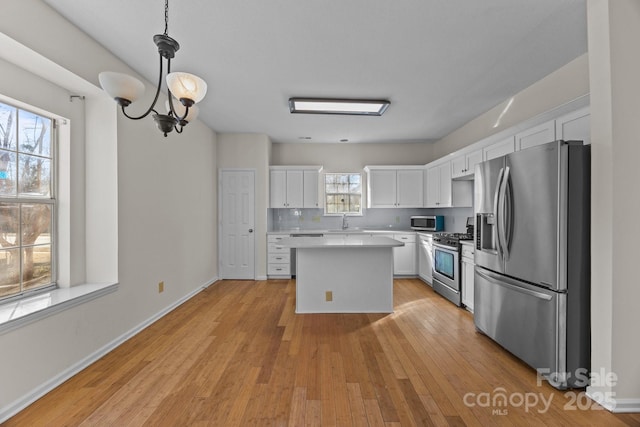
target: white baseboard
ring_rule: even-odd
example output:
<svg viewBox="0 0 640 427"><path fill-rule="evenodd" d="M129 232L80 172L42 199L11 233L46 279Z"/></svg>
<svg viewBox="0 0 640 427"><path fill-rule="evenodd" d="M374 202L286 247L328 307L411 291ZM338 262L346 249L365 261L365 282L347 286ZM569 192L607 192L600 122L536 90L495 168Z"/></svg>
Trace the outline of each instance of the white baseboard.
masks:
<svg viewBox="0 0 640 427"><path fill-rule="evenodd" d="M257 276L255 280L258 281L263 281L267 280L267 276L266 275L264 276Z"/></svg>
<svg viewBox="0 0 640 427"><path fill-rule="evenodd" d="M630 399L626 398L622 399L611 398L607 400L603 399L603 393L587 388L586 395L609 411L615 413L636 413L640 412L640 398L636 398Z"/></svg>
<svg viewBox="0 0 640 427"><path fill-rule="evenodd" d="M99 349L58 374L7 406L0 408L0 423L4 422L18 413L43 396L104 356L167 314L219 280L217 276L202 285L152 316Z"/></svg>

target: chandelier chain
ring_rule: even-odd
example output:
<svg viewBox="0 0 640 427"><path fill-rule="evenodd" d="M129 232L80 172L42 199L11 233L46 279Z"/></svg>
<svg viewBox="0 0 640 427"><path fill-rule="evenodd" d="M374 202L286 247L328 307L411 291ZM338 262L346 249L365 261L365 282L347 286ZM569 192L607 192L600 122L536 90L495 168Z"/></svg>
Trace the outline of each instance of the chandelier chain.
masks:
<svg viewBox="0 0 640 427"><path fill-rule="evenodd" d="M168 0L165 0L165 24L164 35L168 35L168 17L169 11Z"/></svg>

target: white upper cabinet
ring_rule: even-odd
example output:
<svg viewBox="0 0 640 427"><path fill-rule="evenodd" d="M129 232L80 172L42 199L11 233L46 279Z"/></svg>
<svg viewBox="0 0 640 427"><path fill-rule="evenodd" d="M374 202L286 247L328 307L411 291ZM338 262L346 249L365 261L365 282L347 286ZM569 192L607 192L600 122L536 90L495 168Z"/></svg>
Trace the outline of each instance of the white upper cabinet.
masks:
<svg viewBox="0 0 640 427"><path fill-rule="evenodd" d="M399 169L397 172L397 207L423 207L423 169Z"/></svg>
<svg viewBox="0 0 640 427"><path fill-rule="evenodd" d="M452 194L451 171L451 162L447 162L439 165L427 168L426 175L425 207L448 207L452 206Z"/></svg>
<svg viewBox="0 0 640 427"><path fill-rule="evenodd" d="M287 171L281 170L270 170L270 207L275 208L287 207Z"/></svg>
<svg viewBox="0 0 640 427"><path fill-rule="evenodd" d="M398 208L419 207L423 207L423 171L422 166L402 167L374 166L368 166L364 169L367 171L367 183L368 191L367 206L370 208Z"/></svg>
<svg viewBox="0 0 640 427"><path fill-rule="evenodd" d="M291 208L303 208L304 195L303 197L304 185L303 180L304 176L303 171L299 170L294 171L286 171L286 207Z"/></svg>
<svg viewBox="0 0 640 427"><path fill-rule="evenodd" d="M320 174L318 170L303 170L303 208L318 208L323 206L320 201L319 192L319 180Z"/></svg>
<svg viewBox="0 0 640 427"><path fill-rule="evenodd" d="M319 172L322 167L316 167L276 167L272 167L270 171L270 208L311 208L319 206L318 187Z"/></svg>
<svg viewBox="0 0 640 427"><path fill-rule="evenodd" d="M555 141L556 139L556 131L555 120L551 120L536 126L528 129L515 135L516 151Z"/></svg>
<svg viewBox="0 0 640 427"><path fill-rule="evenodd" d="M464 154L463 154L451 160L451 166L452 178L457 178L466 177L474 174L476 164L482 162L483 158L483 154L482 149L480 149Z"/></svg>
<svg viewBox="0 0 640 427"><path fill-rule="evenodd" d="M557 139L568 140L579 140L584 141L585 144L590 144L590 112L589 107L586 107L558 118L555 122L556 128L556 135Z"/></svg>
<svg viewBox="0 0 640 427"><path fill-rule="evenodd" d="M514 135L510 137L492 144L488 146L483 148L483 157L485 161L500 157L507 154L511 153L515 151L515 140Z"/></svg>
<svg viewBox="0 0 640 427"><path fill-rule="evenodd" d="M376 169L369 169L367 174L368 182L368 208L391 208L396 207L397 199L396 195L397 181L396 170Z"/></svg>

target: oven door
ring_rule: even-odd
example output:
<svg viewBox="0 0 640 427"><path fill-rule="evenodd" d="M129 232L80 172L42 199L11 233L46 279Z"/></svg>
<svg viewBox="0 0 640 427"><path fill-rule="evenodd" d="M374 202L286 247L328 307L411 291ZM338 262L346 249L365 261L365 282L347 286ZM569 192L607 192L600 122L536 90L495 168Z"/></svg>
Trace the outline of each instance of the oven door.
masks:
<svg viewBox="0 0 640 427"><path fill-rule="evenodd" d="M453 248L435 243L433 245L433 278L455 291L460 293L459 276L459 256L457 248Z"/></svg>

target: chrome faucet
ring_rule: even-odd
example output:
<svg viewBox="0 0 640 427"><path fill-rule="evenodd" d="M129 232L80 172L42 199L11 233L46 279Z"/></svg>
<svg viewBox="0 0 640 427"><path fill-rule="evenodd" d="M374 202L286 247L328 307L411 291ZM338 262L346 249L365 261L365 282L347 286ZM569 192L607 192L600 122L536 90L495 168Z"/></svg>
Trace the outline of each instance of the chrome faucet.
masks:
<svg viewBox="0 0 640 427"><path fill-rule="evenodd" d="M342 225L342 229L344 230L348 229L349 226L346 213L343 214Z"/></svg>

